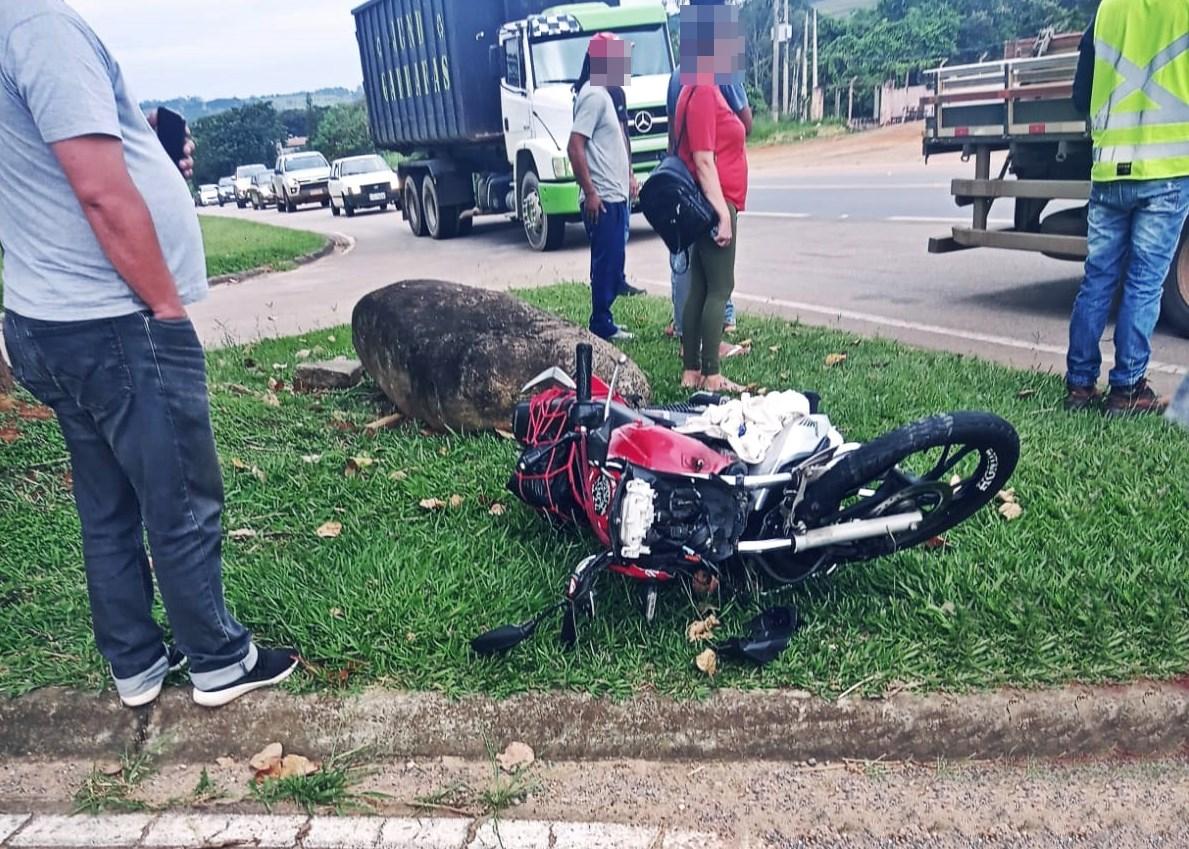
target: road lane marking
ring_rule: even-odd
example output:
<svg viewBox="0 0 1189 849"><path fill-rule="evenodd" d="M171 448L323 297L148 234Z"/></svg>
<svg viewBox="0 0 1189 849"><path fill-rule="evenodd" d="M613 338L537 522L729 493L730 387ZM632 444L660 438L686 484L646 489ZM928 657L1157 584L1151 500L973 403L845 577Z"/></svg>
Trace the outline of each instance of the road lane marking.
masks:
<svg viewBox="0 0 1189 849"><path fill-rule="evenodd" d="M910 321L874 314L735 291L732 296L734 300L782 307L787 309L889 327L983 343L1021 350L1064 356L1068 353L1066 347L1022 340L1015 338L964 330L926 323ZM1149 365L1150 371L1174 375L1189 375L1189 367L1170 364L1152 360ZM644 284L653 288L669 290L672 284L648 280L641 280Z"/></svg>
<svg viewBox="0 0 1189 849"><path fill-rule="evenodd" d="M745 211L739 214L744 217L765 218L802 220L811 218L811 214L807 213L766 212L756 211Z"/></svg>
<svg viewBox="0 0 1189 849"><path fill-rule="evenodd" d="M757 184L750 185L749 190L768 191L813 191L817 190L840 191L879 191L913 189L951 189L951 183L940 183L877 184L873 185L838 184Z"/></svg>

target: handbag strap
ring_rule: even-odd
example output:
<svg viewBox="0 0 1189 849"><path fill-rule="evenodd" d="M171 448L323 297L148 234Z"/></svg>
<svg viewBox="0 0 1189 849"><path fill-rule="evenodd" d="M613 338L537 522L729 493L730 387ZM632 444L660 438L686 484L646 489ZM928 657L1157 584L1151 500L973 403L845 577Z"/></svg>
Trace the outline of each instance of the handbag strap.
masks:
<svg viewBox="0 0 1189 849"><path fill-rule="evenodd" d="M680 149L685 137L688 126L689 97L685 102L685 111L680 133L675 145L673 152L672 150L673 155L680 156ZM681 105L681 97L685 91L685 86L679 94L677 102L677 115L674 116L675 119L682 114ZM692 92L690 96L692 99Z"/></svg>

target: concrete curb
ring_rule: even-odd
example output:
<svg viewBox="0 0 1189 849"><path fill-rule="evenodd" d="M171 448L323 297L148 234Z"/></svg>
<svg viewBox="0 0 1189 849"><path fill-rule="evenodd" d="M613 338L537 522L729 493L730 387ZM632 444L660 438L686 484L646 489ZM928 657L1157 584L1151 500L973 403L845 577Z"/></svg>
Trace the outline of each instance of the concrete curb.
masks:
<svg viewBox="0 0 1189 849"><path fill-rule="evenodd" d="M0 816L0 847L7 849L79 849L83 847L110 847L122 849L198 849L202 847L252 846L261 849L496 849L550 849L554 847L596 847L610 849L722 849L726 845L716 836L705 833L666 831L659 828L587 823L557 823L534 821L501 821L433 818L325 817L182 814L129 814L102 817L68 816Z"/></svg>
<svg viewBox="0 0 1189 849"><path fill-rule="evenodd" d="M1102 687L1077 686L1035 691L1003 691L966 695L898 695L881 700L856 699L828 702L798 691L722 692L702 702L681 702L646 694L619 702L572 694L529 694L501 701L476 696L454 701L439 695L372 690L350 697L319 695L300 697L274 691L261 693L214 712L194 706L188 689L169 689L156 704L138 711L122 709L113 695L47 689L21 698L0 701L0 757L79 758L111 756L148 744L163 760L212 761L219 756L250 757L263 741L281 741L287 749L319 758L349 748L366 747L378 757L485 757L487 740L501 746L516 739L531 744L542 758L560 760L628 759L673 760L765 759L782 761L858 759L917 760L1030 757L1057 758L1118 754L1153 756L1189 751L1189 680Z"/></svg>
<svg viewBox="0 0 1189 849"><path fill-rule="evenodd" d="M355 240L351 237L343 234L335 233L327 238L327 242L318 250L298 257L292 261L296 267L307 265L324 258L337 251L346 251L352 248ZM248 280L269 274L275 273L275 269L267 266L231 274L221 275L209 278L208 285L212 287L241 283Z"/></svg>

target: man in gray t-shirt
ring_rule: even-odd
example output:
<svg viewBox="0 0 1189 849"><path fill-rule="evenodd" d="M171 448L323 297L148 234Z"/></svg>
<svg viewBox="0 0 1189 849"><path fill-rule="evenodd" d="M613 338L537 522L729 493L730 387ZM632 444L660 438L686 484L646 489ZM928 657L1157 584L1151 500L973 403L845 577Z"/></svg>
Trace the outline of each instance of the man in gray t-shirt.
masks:
<svg viewBox="0 0 1189 849"><path fill-rule="evenodd" d="M170 669L189 661L195 701L208 707L224 704L251 690L283 680L297 664L291 651L258 650L247 631L228 613L223 598L220 549L223 489L210 422L202 348L184 307L207 294L203 240L181 169L191 163L171 163L124 81L120 68L88 25L60 0L1 0L0 5L0 241L4 246L4 337L17 381L54 411L69 449L96 643L111 669L121 701L132 708L155 700ZM154 577L177 645L167 647L153 616ZM152 568L144 544L146 533L153 557Z"/></svg>
<svg viewBox="0 0 1189 849"><path fill-rule="evenodd" d="M575 117L567 151L580 189L584 223L591 243L591 271L592 313L589 330L605 339L631 339L631 334L614 324L611 308L625 281L626 248L630 203L638 190L631 165L630 147L608 86L623 86L630 75L630 44L609 33L601 33L592 38L584 66L576 87Z"/></svg>

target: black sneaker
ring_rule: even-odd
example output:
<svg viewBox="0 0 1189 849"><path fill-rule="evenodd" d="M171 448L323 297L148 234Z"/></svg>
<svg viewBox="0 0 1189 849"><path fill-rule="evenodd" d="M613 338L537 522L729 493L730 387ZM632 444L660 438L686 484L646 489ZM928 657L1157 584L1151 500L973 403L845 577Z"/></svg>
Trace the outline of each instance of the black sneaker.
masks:
<svg viewBox="0 0 1189 849"><path fill-rule="evenodd" d="M625 284L624 287L619 290L618 295L621 297L629 297L640 296L646 294L646 289L635 287L629 284Z"/></svg>
<svg viewBox="0 0 1189 849"><path fill-rule="evenodd" d="M225 705L252 691L279 684L289 677L298 665L298 652L294 649L259 649L257 663L251 671L239 679L219 688L204 691L195 686L193 693L194 702L205 707L217 707Z"/></svg>
<svg viewBox="0 0 1189 849"><path fill-rule="evenodd" d="M168 644L166 647L170 673L175 673L180 671L186 667L188 663L188 659L175 644Z"/></svg>
<svg viewBox="0 0 1189 849"><path fill-rule="evenodd" d="M160 695L164 687L165 677L164 677L147 690L134 696L125 697L121 696L121 701L126 707L133 708L143 707L155 701ZM175 673L185 668L188 663L188 658L173 643L166 645L168 668L168 674Z"/></svg>

